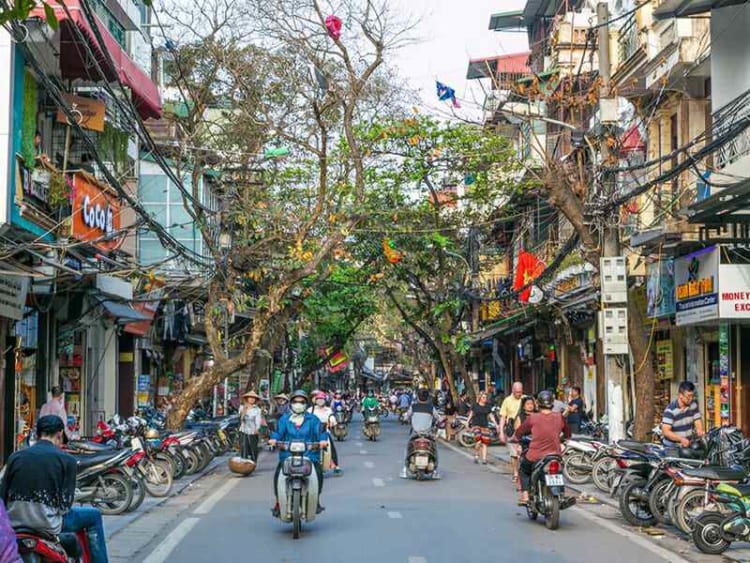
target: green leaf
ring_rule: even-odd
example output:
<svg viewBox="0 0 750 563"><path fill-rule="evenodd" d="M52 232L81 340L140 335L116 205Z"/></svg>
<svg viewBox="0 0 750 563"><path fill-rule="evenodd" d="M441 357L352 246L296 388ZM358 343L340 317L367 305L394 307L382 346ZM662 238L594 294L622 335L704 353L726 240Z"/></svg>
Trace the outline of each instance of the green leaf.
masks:
<svg viewBox="0 0 750 563"><path fill-rule="evenodd" d="M56 17L54 9L51 5L45 2L43 3L45 14L45 18L47 23L51 29L57 31L59 27L59 23Z"/></svg>

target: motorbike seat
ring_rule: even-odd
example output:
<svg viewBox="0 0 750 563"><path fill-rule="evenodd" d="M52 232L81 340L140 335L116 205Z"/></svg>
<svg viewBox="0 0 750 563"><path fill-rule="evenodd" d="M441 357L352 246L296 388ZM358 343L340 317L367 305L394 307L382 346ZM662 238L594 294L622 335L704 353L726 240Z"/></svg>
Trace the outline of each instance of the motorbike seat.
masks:
<svg viewBox="0 0 750 563"><path fill-rule="evenodd" d="M98 452L113 451L115 448L109 445L88 441L76 440L72 440L67 443L69 448L83 452Z"/></svg>
<svg viewBox="0 0 750 563"><path fill-rule="evenodd" d="M700 479L704 479L718 481L740 481L746 478L745 472L741 470L716 466L704 466L706 467L693 468L689 468L682 471L686 476Z"/></svg>
<svg viewBox="0 0 750 563"><path fill-rule="evenodd" d="M74 455L77 461L78 468L83 469L91 467L107 461L119 455L121 452L113 450L109 452L93 454L88 454L77 456Z"/></svg>
<svg viewBox="0 0 750 563"><path fill-rule="evenodd" d="M58 538L54 535L41 531L30 528L18 526L13 529L16 535L22 535L31 536L45 540L53 542L57 542Z"/></svg>
<svg viewBox="0 0 750 563"><path fill-rule="evenodd" d="M643 453L649 453L654 445L648 442L641 442L633 440L628 440L626 439L617 441L617 446L627 450Z"/></svg>

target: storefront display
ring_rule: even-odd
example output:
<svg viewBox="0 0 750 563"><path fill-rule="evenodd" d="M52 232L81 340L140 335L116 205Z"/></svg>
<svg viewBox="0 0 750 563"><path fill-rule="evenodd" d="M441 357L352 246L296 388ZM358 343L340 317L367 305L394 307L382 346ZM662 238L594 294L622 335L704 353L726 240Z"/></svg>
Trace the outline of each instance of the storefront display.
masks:
<svg viewBox="0 0 750 563"><path fill-rule="evenodd" d="M64 391L65 405L69 420L69 425L73 431L83 429L85 386L83 354L84 346L84 333L80 331L75 331L62 338L58 342L60 357L60 383Z"/></svg>

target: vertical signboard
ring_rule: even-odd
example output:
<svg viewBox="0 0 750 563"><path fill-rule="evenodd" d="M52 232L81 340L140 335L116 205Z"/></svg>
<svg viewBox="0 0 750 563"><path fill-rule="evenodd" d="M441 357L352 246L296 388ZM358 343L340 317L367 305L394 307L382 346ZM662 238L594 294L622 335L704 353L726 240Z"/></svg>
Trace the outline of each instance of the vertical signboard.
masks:
<svg viewBox="0 0 750 563"><path fill-rule="evenodd" d="M719 249L715 245L676 259L674 269L676 321L676 325L689 325L718 319L719 309L718 283L719 261Z"/></svg>

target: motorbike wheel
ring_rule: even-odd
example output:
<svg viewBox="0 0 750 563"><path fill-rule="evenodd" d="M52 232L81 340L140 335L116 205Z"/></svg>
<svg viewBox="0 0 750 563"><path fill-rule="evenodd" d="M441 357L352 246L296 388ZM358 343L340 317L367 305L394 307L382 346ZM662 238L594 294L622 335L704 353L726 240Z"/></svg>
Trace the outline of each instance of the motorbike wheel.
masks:
<svg viewBox="0 0 750 563"><path fill-rule="evenodd" d="M473 448L475 444L475 438L473 433L467 430L463 430L459 432L457 437L458 443L462 446L466 448Z"/></svg>
<svg viewBox="0 0 750 563"><path fill-rule="evenodd" d="M679 502L675 510L676 521L674 523L684 533L689 534L693 532L695 518L706 510L706 495L704 489L698 488L686 493Z"/></svg>
<svg viewBox="0 0 750 563"><path fill-rule="evenodd" d="M159 452L154 455L154 459L164 463L168 465L170 473L173 479L176 473L176 463L172 455L166 452Z"/></svg>
<svg viewBox="0 0 750 563"><path fill-rule="evenodd" d="M648 491L644 491L645 483L643 482L635 481L627 484L621 493L619 501L619 508L624 518L629 524L640 527L651 526L657 521L651 512L648 501L648 497L642 498Z"/></svg>
<svg viewBox="0 0 750 563"><path fill-rule="evenodd" d="M105 502L91 502L92 506L99 509L104 515L116 515L124 513L132 503L133 489L130 481L121 475L116 473L108 473L98 477L98 483L97 490L108 489L114 490L118 498L114 499L109 499Z"/></svg>
<svg viewBox="0 0 750 563"><path fill-rule="evenodd" d="M594 484L601 492L610 493L613 473L612 471L616 464L615 458L605 457L596 461L593 466L591 476Z"/></svg>
<svg viewBox="0 0 750 563"><path fill-rule="evenodd" d="M200 463L197 454L191 449L186 449L182 452L186 462L185 471L185 475L191 475L197 472Z"/></svg>
<svg viewBox="0 0 750 563"><path fill-rule="evenodd" d="M571 483L579 485L587 483L591 478L590 470L587 469L586 456L583 452L577 452L564 458L563 463L563 473L566 479Z"/></svg>
<svg viewBox="0 0 750 563"><path fill-rule="evenodd" d="M658 482L652 489L649 495L649 507L652 514L658 524L666 524L671 523L668 508L668 503L671 493L672 479L666 478Z"/></svg>
<svg viewBox="0 0 750 563"><path fill-rule="evenodd" d="M178 480L183 477L185 473L186 463L185 459L182 454L178 451L171 455L175 464L175 469L174 480Z"/></svg>
<svg viewBox="0 0 750 563"><path fill-rule="evenodd" d="M301 529L301 491L298 489L293 491L292 498L292 508L293 530L293 538L298 539L300 535Z"/></svg>
<svg viewBox="0 0 750 563"><path fill-rule="evenodd" d="M158 460L156 461L149 461L145 466L146 473L144 481L145 488L150 495L158 498L168 496L171 491L173 480L168 464L162 461Z"/></svg>
<svg viewBox="0 0 750 563"><path fill-rule="evenodd" d="M560 513L560 508L559 499L553 496L548 499L549 505L549 509L545 517L545 526L550 530L555 530L559 527Z"/></svg>
<svg viewBox="0 0 750 563"><path fill-rule="evenodd" d="M131 480L131 484L133 491L132 498L131 502L126 511L127 512L132 512L138 509L145 499L146 494L146 490L144 485L140 477L135 477Z"/></svg>
<svg viewBox="0 0 750 563"><path fill-rule="evenodd" d="M726 540L723 534L722 527L722 523L726 516L716 512L705 512L694 519L695 526L692 532L692 538L697 548L704 553L716 555L723 553L730 547L731 542Z"/></svg>

